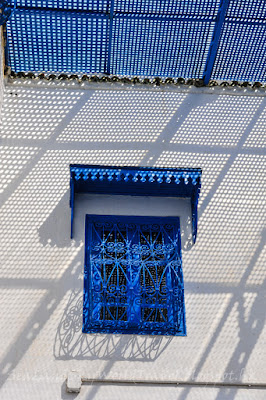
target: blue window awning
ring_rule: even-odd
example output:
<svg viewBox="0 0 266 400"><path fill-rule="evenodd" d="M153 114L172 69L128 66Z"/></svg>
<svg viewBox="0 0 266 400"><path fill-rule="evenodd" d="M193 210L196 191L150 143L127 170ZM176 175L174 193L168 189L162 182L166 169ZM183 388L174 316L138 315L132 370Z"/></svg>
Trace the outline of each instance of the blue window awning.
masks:
<svg viewBox="0 0 266 400"><path fill-rule="evenodd" d="M191 168L185 169L133 167L118 167L72 164L70 166L70 196L71 218L71 239L73 236L73 230L75 194L80 193L105 194L121 195L174 197L189 198L191 202L192 218L192 228L193 240L195 244L197 233L197 207L201 184L201 169L197 168Z"/></svg>

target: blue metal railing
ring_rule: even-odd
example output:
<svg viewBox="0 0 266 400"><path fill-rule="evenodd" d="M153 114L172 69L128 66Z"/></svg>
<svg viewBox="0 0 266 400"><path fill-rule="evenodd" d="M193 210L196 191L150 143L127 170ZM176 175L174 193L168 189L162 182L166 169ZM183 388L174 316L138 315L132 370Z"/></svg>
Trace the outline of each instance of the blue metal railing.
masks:
<svg viewBox="0 0 266 400"><path fill-rule="evenodd" d="M204 83L208 85L212 72L215 61L216 56L222 29L225 19L227 8L228 8L229 0L221 0L221 2L219 10L216 18L216 22L213 33L212 41L210 46L208 55L203 76Z"/></svg>
<svg viewBox="0 0 266 400"><path fill-rule="evenodd" d="M64 74L98 74L151 77L164 77L202 79L207 85L210 79L223 80L255 81L266 82L266 0L200 0L185 2L181 0L49 0L18 0L15 11L7 23L7 46L8 58L5 63L15 72L23 72ZM9 3L11 9L15 3Z"/></svg>

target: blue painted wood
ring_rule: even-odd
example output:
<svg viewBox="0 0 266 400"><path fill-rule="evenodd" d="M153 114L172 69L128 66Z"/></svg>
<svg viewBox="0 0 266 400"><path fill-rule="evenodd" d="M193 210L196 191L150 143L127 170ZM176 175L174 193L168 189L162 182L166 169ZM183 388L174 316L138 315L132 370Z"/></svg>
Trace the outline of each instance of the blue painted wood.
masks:
<svg viewBox="0 0 266 400"><path fill-rule="evenodd" d="M222 29L225 19L227 9L229 4L229 0L221 0L220 6L219 9L217 16L212 38L206 63L203 76L204 83L206 86L209 82L212 72L217 52L218 49L219 41Z"/></svg>
<svg viewBox="0 0 266 400"><path fill-rule="evenodd" d="M83 333L114 333L186 336L184 293L181 252L180 226L178 217L147 217L86 215L85 249L84 288Z"/></svg>
<svg viewBox="0 0 266 400"><path fill-rule="evenodd" d="M191 198L192 216L193 238L195 244L197 233L197 205L201 184L201 169L194 168L187 169L132 167L119 167L71 164L70 167L70 196L74 199L73 191L76 193L86 193L105 194L122 195L145 196L158 196L167 197L169 196ZM71 223L71 238L73 235L74 207L74 200L71 203L72 218Z"/></svg>
<svg viewBox="0 0 266 400"><path fill-rule="evenodd" d="M70 234L71 240L73 237L73 231L74 213L74 202L75 194L74 183L74 179L71 179L70 184L70 199L71 217L71 236Z"/></svg>

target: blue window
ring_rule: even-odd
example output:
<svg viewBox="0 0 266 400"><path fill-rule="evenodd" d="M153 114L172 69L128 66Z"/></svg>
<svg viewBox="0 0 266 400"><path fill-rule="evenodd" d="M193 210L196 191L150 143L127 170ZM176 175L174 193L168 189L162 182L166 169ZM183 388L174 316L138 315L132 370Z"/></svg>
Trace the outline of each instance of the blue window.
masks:
<svg viewBox="0 0 266 400"><path fill-rule="evenodd" d="M151 217L87 215L85 229L85 252L83 333L118 333L186 336L184 294L181 255L180 225L178 217Z"/></svg>
<svg viewBox="0 0 266 400"><path fill-rule="evenodd" d="M178 217L165 217L107 216L87 215L85 226L85 251L83 333L127 333L182 336L186 335L183 279L181 261L180 226ZM192 242L196 243L197 229L197 207L201 184L201 168L170 168L122 167L78 164L70 164L70 173L71 239L74 234L74 223L76 195L81 193L144 196L188 198L191 204Z"/></svg>

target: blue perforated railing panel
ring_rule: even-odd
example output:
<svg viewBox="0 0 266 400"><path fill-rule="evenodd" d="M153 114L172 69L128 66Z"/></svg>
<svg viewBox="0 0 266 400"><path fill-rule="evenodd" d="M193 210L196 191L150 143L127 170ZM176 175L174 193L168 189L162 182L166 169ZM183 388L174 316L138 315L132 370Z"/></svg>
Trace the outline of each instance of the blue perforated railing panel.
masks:
<svg viewBox="0 0 266 400"><path fill-rule="evenodd" d="M109 7L110 1L108 0L17 0L17 7L33 8L44 8L62 10L62 11L66 10L73 11L77 10L81 11L100 12L107 12Z"/></svg>
<svg viewBox="0 0 266 400"><path fill-rule="evenodd" d="M170 15L182 15L191 16L195 15L202 16L215 16L219 7L220 0L196 0L192 1L176 0L107 0L28 0L17 0L16 5L24 7L51 8L63 10L67 9L72 10L95 11L100 12L110 12L111 5L113 4L114 12L130 13L137 14Z"/></svg>
<svg viewBox="0 0 266 400"><path fill-rule="evenodd" d="M226 22L222 30L219 46L211 77L213 79L218 79L222 76L229 80L236 80L236 76L238 81L265 81L266 61L266 54L265 50L266 46L266 34L265 25L260 24L256 25L250 25L234 24Z"/></svg>
<svg viewBox="0 0 266 400"><path fill-rule="evenodd" d="M14 72L52 73L81 74L101 73L126 76L159 77L177 77L201 79L206 83L211 79L220 79L255 81L265 82L266 78L265 16L266 12L266 1L253 0L196 0L192 1L158 0L56 0L18 0L16 8L7 24L7 41L6 62Z"/></svg>
<svg viewBox="0 0 266 400"><path fill-rule="evenodd" d="M266 14L266 4L265 0L230 0L229 2L227 14L228 17L237 19L246 20L263 21L265 22Z"/></svg>
<svg viewBox="0 0 266 400"><path fill-rule="evenodd" d="M179 218L175 217L147 217L109 216L87 215L86 220L84 289L83 333L124 333L183 336L186 334L183 278L181 259L181 248Z"/></svg>
<svg viewBox="0 0 266 400"><path fill-rule="evenodd" d="M113 39L111 57L110 73L114 74L134 76L145 76L176 77L181 76L185 77L198 78L202 76L214 25L214 22L195 20L180 21L173 17L167 20L161 19L150 19L127 17L120 15L115 18L113 25Z"/></svg>
<svg viewBox="0 0 266 400"><path fill-rule="evenodd" d="M220 36L219 45L211 77L213 79L220 79L220 77L230 80L236 79L242 81L259 81L264 82L266 79L266 1L256 0L229 0L225 21Z"/></svg>
<svg viewBox="0 0 266 400"><path fill-rule="evenodd" d="M10 36L12 36L12 47L9 48L9 54L11 62L11 68L16 71L26 71L39 72L44 71L58 73L62 72L70 74L74 72L89 71L100 73L104 68L107 45L106 38L108 22L107 18L92 18L91 15L82 15L78 13L64 13L56 11L17 10L13 15L10 26Z"/></svg>

